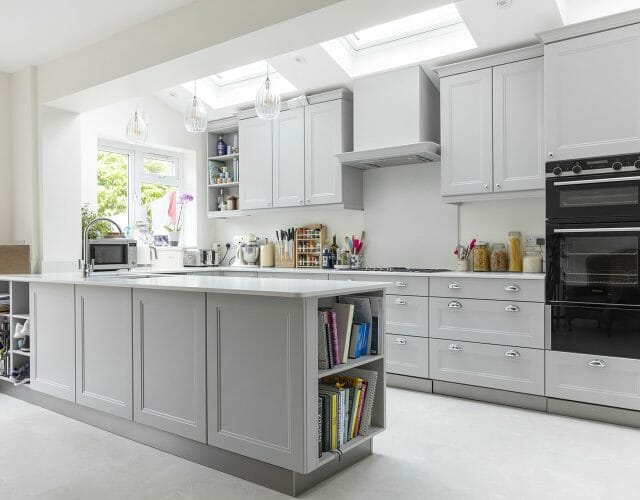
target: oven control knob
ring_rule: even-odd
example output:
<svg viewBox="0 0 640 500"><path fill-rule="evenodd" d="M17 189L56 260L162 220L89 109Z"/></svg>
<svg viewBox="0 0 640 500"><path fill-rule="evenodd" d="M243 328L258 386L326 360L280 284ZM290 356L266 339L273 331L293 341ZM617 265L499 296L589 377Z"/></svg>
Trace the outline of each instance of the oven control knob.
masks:
<svg viewBox="0 0 640 500"><path fill-rule="evenodd" d="M634 166L639 169L640 169L640 158L638 161L637 159L634 163Z"/></svg>
<svg viewBox="0 0 640 500"><path fill-rule="evenodd" d="M553 174L557 176L563 175L562 174L562 168L558 166L553 169ZM640 164L640 160L638 160L639 165ZM639 166L638 168L640 168Z"/></svg>
<svg viewBox="0 0 640 500"><path fill-rule="evenodd" d="M581 166L577 163L572 167L572 172L575 174L579 174L582 170Z"/></svg>
<svg viewBox="0 0 640 500"><path fill-rule="evenodd" d="M617 171L622 169L623 164L619 161L615 161L612 165L612 169Z"/></svg>

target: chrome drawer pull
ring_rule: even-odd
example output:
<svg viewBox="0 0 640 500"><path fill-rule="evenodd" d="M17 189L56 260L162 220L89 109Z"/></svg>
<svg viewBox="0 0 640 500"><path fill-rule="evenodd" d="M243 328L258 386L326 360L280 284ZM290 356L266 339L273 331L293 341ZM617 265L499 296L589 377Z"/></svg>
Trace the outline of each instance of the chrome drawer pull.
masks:
<svg viewBox="0 0 640 500"><path fill-rule="evenodd" d="M606 363L603 360L599 359L594 359L590 361L589 361L588 365L592 367L600 368L604 368L606 367Z"/></svg>
<svg viewBox="0 0 640 500"><path fill-rule="evenodd" d="M462 347L457 344L451 344L448 346L448 350L451 351L458 352L462 351Z"/></svg>
<svg viewBox="0 0 640 500"><path fill-rule="evenodd" d="M516 285L509 285L505 287L505 291L510 292L518 292L520 291L520 287Z"/></svg>
<svg viewBox="0 0 640 500"><path fill-rule="evenodd" d="M407 303L406 299L402 298L398 298L393 302L398 305L407 305Z"/></svg>
<svg viewBox="0 0 640 500"><path fill-rule="evenodd" d="M454 309L458 309L463 307L462 303L458 301L454 300L448 303L448 307Z"/></svg>
<svg viewBox="0 0 640 500"><path fill-rule="evenodd" d="M455 283L450 283L448 286L449 289L458 290L462 288L462 286L458 283L453 282Z"/></svg>
<svg viewBox="0 0 640 500"><path fill-rule="evenodd" d="M520 357L520 353L516 350L512 349L509 349L509 350L505 352L505 356L513 358L518 358Z"/></svg>
<svg viewBox="0 0 640 500"><path fill-rule="evenodd" d="M407 287L407 283L404 281L396 281L395 284L396 287Z"/></svg>
<svg viewBox="0 0 640 500"><path fill-rule="evenodd" d="M508 304L510 305L505 306L505 311L508 312L519 312L520 310L521 309L517 306L512 304Z"/></svg>
<svg viewBox="0 0 640 500"><path fill-rule="evenodd" d="M407 340L404 338L398 338L394 340L394 344L402 345L406 345L407 344Z"/></svg>

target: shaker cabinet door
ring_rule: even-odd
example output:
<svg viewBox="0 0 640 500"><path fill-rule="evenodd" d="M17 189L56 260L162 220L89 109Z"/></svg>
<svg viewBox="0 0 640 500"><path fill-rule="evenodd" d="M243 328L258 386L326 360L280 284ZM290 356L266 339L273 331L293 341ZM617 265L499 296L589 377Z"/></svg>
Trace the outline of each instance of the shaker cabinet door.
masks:
<svg viewBox="0 0 640 500"><path fill-rule="evenodd" d="M32 389L63 399L74 402L76 398L75 381L75 353L75 311L74 286L65 284L30 283L30 308L32 320L31 331L31 349L30 384Z"/></svg>
<svg viewBox="0 0 640 500"><path fill-rule="evenodd" d="M239 120L239 134L242 141L242 146L239 180L240 210L270 208L272 204L272 178L273 174L272 141L272 121L255 118Z"/></svg>
<svg viewBox="0 0 640 500"><path fill-rule="evenodd" d="M77 285L76 292L76 403L131 420L133 416L132 347L132 292L130 288L88 286Z"/></svg>
<svg viewBox="0 0 640 500"><path fill-rule="evenodd" d="M544 164L545 160L543 151L544 133L543 70L543 58L540 57L498 66L493 68L493 136L494 192L544 189Z"/></svg>
<svg viewBox="0 0 640 500"><path fill-rule="evenodd" d="M492 68L479 70L441 78L441 122L442 156L441 162L442 174L442 185L441 194L445 196L484 193L492 191Z"/></svg>
<svg viewBox="0 0 640 500"><path fill-rule="evenodd" d="M629 26L618 28L545 45L544 65L545 69L546 160L561 160L640 152L640 48L640 23Z"/></svg>
<svg viewBox="0 0 640 500"><path fill-rule="evenodd" d="M273 123L273 207L287 207L304 205L304 192L305 180L304 176L305 162L305 147L304 143L305 125L305 108L301 107L290 110L282 111Z"/></svg>
<svg viewBox="0 0 640 500"><path fill-rule="evenodd" d="M162 430L201 442L206 442L206 354L205 293L149 290L136 289L133 296L134 310L133 319L134 421Z"/></svg>

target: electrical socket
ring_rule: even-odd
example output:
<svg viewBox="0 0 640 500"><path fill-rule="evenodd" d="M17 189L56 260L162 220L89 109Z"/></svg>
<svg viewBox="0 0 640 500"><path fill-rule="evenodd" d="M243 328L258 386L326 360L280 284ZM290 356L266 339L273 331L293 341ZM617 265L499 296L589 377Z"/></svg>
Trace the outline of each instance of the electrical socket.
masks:
<svg viewBox="0 0 640 500"><path fill-rule="evenodd" d="M526 235L525 242L525 246L532 247L536 246L540 246L540 243L537 241L540 240L544 241L545 237L544 236L536 235Z"/></svg>

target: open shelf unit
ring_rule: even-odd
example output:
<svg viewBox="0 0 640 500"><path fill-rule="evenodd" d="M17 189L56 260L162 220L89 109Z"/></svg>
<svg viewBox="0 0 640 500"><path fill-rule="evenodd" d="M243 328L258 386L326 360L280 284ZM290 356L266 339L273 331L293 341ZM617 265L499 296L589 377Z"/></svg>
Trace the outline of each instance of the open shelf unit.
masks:
<svg viewBox="0 0 640 500"><path fill-rule="evenodd" d="M8 382L12 382L16 385L28 385L30 379L23 380L16 382L10 375L14 370L30 364L31 352L20 350L18 346L18 339L14 339L16 329L30 319L29 308L29 284L25 282L9 281L2 281L0 284L0 294L9 294L9 313L4 313L0 315L0 322L8 323L8 350L6 355L8 359L8 373L1 373L0 380Z"/></svg>
<svg viewBox="0 0 640 500"><path fill-rule="evenodd" d="M378 297L382 299L382 307L379 312L378 319L378 354L364 355L354 359L350 359L345 363L337 365L329 369L318 369L316 364L316 372L318 383L318 390L322 378L333 375L338 375L356 368L377 372L377 380L373 405L371 415L371 424L367 435L358 435L344 443L338 451L325 451L318 457L316 452L316 467L321 467L333 461L338 460L340 455L347 453L372 439L386 429L386 397L385 390L386 386L384 327L379 326L385 324L385 292L356 293L352 295L359 297ZM326 297L318 300L318 308L327 308L339 301L339 297ZM318 321L316 320L315 334L318 335ZM315 342L315 353L317 359L317 342ZM317 410L314 416L317 427Z"/></svg>
<svg viewBox="0 0 640 500"><path fill-rule="evenodd" d="M224 218L242 215L239 205L240 152L221 155L217 155L217 142L221 135L226 144L234 145L234 137L239 142L239 127L237 117L224 119L210 122L207 133L207 209L209 218ZM221 210L220 203L225 202L225 208L228 197L236 198L236 210ZM231 182L216 182L222 171L228 172Z"/></svg>

